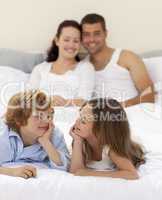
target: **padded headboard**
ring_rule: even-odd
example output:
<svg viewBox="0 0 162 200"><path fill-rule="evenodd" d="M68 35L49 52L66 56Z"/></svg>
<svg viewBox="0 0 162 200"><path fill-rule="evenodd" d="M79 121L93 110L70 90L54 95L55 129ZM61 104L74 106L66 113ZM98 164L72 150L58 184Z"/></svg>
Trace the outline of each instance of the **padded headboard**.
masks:
<svg viewBox="0 0 162 200"><path fill-rule="evenodd" d="M155 50L151 51L145 52L140 55L142 58L146 58L157 57L162 57L162 50Z"/></svg>
<svg viewBox="0 0 162 200"><path fill-rule="evenodd" d="M31 73L32 69L38 64L44 61L46 57L46 54L40 53L34 53L21 51L10 49L0 48L0 66L9 66L23 71L27 73ZM162 58L162 50L153 50L155 51L150 51L142 53L140 56L143 58L157 57L161 56Z"/></svg>
<svg viewBox="0 0 162 200"><path fill-rule="evenodd" d="M45 54L41 53L34 53L26 52L10 49L0 48L0 66L9 66L23 71L27 73L30 73L35 65L36 65L44 61L46 56Z"/></svg>

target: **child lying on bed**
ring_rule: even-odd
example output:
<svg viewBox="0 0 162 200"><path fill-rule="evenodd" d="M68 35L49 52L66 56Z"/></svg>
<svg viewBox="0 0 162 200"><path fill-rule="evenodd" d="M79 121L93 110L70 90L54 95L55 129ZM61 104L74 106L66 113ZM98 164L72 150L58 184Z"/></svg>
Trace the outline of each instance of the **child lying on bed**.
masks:
<svg viewBox="0 0 162 200"><path fill-rule="evenodd" d="M94 99L83 105L80 111L80 117L71 129L70 134L73 138L73 142L72 159L70 168L70 172L80 176L98 176L118 178L131 179L137 179L138 175L137 170L138 166L145 162L144 153L140 145L132 141L127 118L125 111L122 107L116 100L112 99Z"/></svg>
<svg viewBox="0 0 162 200"><path fill-rule="evenodd" d="M34 90L36 91L30 91L19 93L13 96L10 100L8 104L7 111L5 115L5 120L0 122L0 174L4 174L12 176L17 176L25 178L36 177L36 170L35 166L42 165L49 168L61 170L67 170L69 162L69 156L67 148L65 144L64 138L59 129L54 127L53 122L53 117L54 111L51 105L50 97L49 99L42 91ZM21 165L18 167L8 167L13 164L16 165Z"/></svg>

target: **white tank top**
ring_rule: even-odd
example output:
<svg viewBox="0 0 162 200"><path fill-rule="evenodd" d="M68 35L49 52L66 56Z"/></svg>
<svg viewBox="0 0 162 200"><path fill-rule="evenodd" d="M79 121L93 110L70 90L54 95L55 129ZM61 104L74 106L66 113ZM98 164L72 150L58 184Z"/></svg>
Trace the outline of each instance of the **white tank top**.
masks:
<svg viewBox="0 0 162 200"><path fill-rule="evenodd" d="M103 149L102 156L102 160L98 161L91 161L86 164L86 167L92 169L94 169L96 171L113 170L115 166L109 157L109 149L108 147L104 147Z"/></svg>
<svg viewBox="0 0 162 200"><path fill-rule="evenodd" d="M118 61L122 50L120 49L116 49L114 52L110 61L103 70L96 71L95 74L96 79L94 95L92 96L97 97L105 97L114 98L121 102L134 97L138 95L138 92L136 88L128 70L118 64Z"/></svg>

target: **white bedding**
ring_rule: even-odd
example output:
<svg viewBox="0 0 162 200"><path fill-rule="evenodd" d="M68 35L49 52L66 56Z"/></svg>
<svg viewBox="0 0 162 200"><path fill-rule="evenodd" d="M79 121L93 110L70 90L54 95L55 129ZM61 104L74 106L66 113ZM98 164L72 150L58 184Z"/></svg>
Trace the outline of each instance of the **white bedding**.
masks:
<svg viewBox="0 0 162 200"><path fill-rule="evenodd" d="M155 112L150 112L152 105L150 104L143 104L149 113L149 115L141 109L139 105L127 109L127 113L131 124L131 128L135 136L146 148L148 152L147 155L147 162L139 168L140 180L130 181L119 179L88 177L76 177L71 174L64 172L46 169L38 169L36 178L25 180L24 179L0 175L0 199L3 200L33 200L67 200L65 199L76 200L91 199L96 200L100 199L105 200L116 200L120 199L127 200L162 200L162 131L161 124L162 120L154 118ZM56 110L56 119L56 123L64 132L66 140L69 144L71 140L68 134L68 129L75 119L77 113L76 109L66 108L64 111ZM60 115L65 119L66 115L71 116L70 123L68 121L64 122L60 120L59 115Z"/></svg>
<svg viewBox="0 0 162 200"><path fill-rule="evenodd" d="M73 200L96 200L100 199L105 200L162 200L162 106L157 105L153 108L153 104L141 104L126 109L130 123L132 132L135 139L142 143L147 151L147 162L139 168L140 180L129 181L121 179L86 177L76 177L69 173L55 170L43 169L37 168L37 177L26 180L22 178L0 175L0 200ZM68 134L70 126L73 124L77 115L77 108L65 108L64 110L56 109L56 114L55 118L56 124L64 133L67 144L70 148L71 143L71 139ZM0 107L0 114L4 114L4 107ZM23 76L27 78L27 76Z"/></svg>

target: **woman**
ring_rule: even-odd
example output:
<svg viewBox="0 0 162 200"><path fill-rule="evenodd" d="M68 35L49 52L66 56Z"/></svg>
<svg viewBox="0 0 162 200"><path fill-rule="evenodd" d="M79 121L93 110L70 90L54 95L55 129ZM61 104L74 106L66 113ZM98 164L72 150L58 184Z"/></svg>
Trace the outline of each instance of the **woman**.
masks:
<svg viewBox="0 0 162 200"><path fill-rule="evenodd" d="M48 52L46 62L42 63L35 67L31 75L29 82L29 88L40 88L50 93L53 97L53 102L55 106L75 105L79 106L87 99L91 97L94 85L94 71L93 67L90 62L84 61L79 62L78 52L79 52L81 45L81 27L76 21L72 20L66 20L61 23L58 28L56 36L53 41L52 45Z"/></svg>

